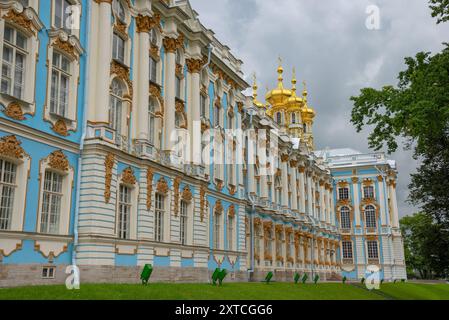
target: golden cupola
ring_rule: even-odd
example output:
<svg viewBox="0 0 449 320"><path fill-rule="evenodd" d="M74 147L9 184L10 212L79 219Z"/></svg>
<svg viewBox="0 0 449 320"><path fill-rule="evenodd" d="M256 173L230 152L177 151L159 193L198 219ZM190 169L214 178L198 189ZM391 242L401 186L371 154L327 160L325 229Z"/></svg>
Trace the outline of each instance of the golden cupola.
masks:
<svg viewBox="0 0 449 320"><path fill-rule="evenodd" d="M253 77L254 82L253 87L253 101L254 105L258 107L259 108L265 108L264 104L257 99L258 95L258 89L256 75L255 73Z"/></svg>
<svg viewBox="0 0 449 320"><path fill-rule="evenodd" d="M278 84L276 88L270 91L266 95L266 101L272 106L273 112L270 113L275 112L280 109L285 109L288 100L292 94L291 90L284 88L283 83L283 68L281 64L281 59L279 65L277 70L278 76Z"/></svg>
<svg viewBox="0 0 449 320"><path fill-rule="evenodd" d="M316 115L316 113L313 108L308 105L308 91L307 91L305 82L304 81L303 101L303 107L301 110L302 120L303 118L304 123L308 123L313 124L313 121Z"/></svg>
<svg viewBox="0 0 449 320"><path fill-rule="evenodd" d="M304 103L303 99L297 96L296 91L296 86L297 82L295 69L293 69L292 86L292 90L291 88L292 93L291 97L287 101L287 114L288 128L291 138L301 138L303 133L302 118L302 114L301 114Z"/></svg>
<svg viewBox="0 0 449 320"><path fill-rule="evenodd" d="M302 98L297 96L296 91L297 91L296 84L297 84L295 68L293 70L292 87L291 91L292 93L290 97L287 101L288 111L291 112L301 112L301 110L303 106L303 100Z"/></svg>

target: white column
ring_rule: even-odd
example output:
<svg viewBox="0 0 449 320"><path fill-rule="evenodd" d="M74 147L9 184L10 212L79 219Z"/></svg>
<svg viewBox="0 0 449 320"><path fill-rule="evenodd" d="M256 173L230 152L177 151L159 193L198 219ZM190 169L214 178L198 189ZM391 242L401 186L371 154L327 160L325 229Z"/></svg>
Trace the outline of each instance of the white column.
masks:
<svg viewBox="0 0 449 320"><path fill-rule="evenodd" d="M260 195L261 199L266 200L268 200L268 194L267 177L265 173L266 172L261 171L260 180Z"/></svg>
<svg viewBox="0 0 449 320"><path fill-rule="evenodd" d="M330 225L331 223L331 211L332 213L331 206L331 199L332 195L330 191L330 185L328 184L327 183L325 187L326 193L326 223Z"/></svg>
<svg viewBox="0 0 449 320"><path fill-rule="evenodd" d="M308 173L307 176L307 186L308 202L308 206L307 210L308 210L307 214L312 217L313 217L313 204L312 185L312 180L311 173Z"/></svg>
<svg viewBox="0 0 449 320"><path fill-rule="evenodd" d="M109 92L110 66L112 55L112 43L111 8L111 1L105 0L99 0L99 18L98 22L99 30L97 42L98 50L97 62L96 66L97 70L96 81L96 105L95 122L109 123Z"/></svg>
<svg viewBox="0 0 449 320"><path fill-rule="evenodd" d="M200 102L200 72L202 64L200 59L191 59L187 61L187 65L190 76L190 87L191 89L189 94L190 98L189 111L189 122L188 126L189 130L191 145L191 154L194 165L201 163L201 143L200 139L201 135L201 128L200 121L201 123ZM197 132L199 128L199 132Z"/></svg>
<svg viewBox="0 0 449 320"><path fill-rule="evenodd" d="M149 50L150 46L149 41L149 29L145 28L139 29L137 29L138 47L138 64L135 69L137 72L137 125L137 139L142 140L148 140L148 106L149 70ZM149 17L140 17L136 19L149 19Z"/></svg>
<svg viewBox="0 0 449 320"><path fill-rule="evenodd" d="M357 177L353 177L352 179L353 187L353 191L354 197L353 201L354 205L354 211L356 227L360 227L360 211L359 190L358 179Z"/></svg>
<svg viewBox="0 0 449 320"><path fill-rule="evenodd" d="M380 209L381 223L382 226L387 226L386 210L385 206L385 202L384 191L385 193L384 185L384 181L383 177L379 175L378 178L378 187L379 197L378 201L380 205Z"/></svg>
<svg viewBox="0 0 449 320"><path fill-rule="evenodd" d="M304 176L305 168L302 166L300 166L299 169L299 186L300 200L299 209L301 213L305 213L306 210L305 205L305 198L306 194L305 187L305 180Z"/></svg>
<svg viewBox="0 0 449 320"><path fill-rule="evenodd" d="M282 206L283 208L287 208L289 204L288 201L288 156L286 155L282 155L281 158L282 162L281 166L282 176Z"/></svg>
<svg viewBox="0 0 449 320"><path fill-rule="evenodd" d="M291 209L295 211L299 210L298 209L298 204L297 195L298 197L297 190L297 163L296 161L292 161L290 162L291 170L291 184L292 198Z"/></svg>
<svg viewBox="0 0 449 320"><path fill-rule="evenodd" d="M176 55L176 39L170 38L164 38L164 45L166 54L165 71L165 89L164 94L165 98L164 117L165 139L164 150L169 151L173 150L174 143L176 142L171 140L171 136L175 131L175 89Z"/></svg>
<svg viewBox="0 0 449 320"><path fill-rule="evenodd" d="M335 218L335 211L334 198L333 189L332 185L329 190L330 196L330 213L329 211L330 217L330 222L332 226L334 226L336 225Z"/></svg>
<svg viewBox="0 0 449 320"><path fill-rule="evenodd" d="M399 228L398 208L397 202L396 191L396 181L391 181L390 184L390 195L392 207L392 227L395 228Z"/></svg>
<svg viewBox="0 0 449 320"><path fill-rule="evenodd" d="M325 193L324 182L322 181L321 180L319 184L320 186L320 209L321 215L320 219L323 223L326 222L326 212L325 199L324 195Z"/></svg>

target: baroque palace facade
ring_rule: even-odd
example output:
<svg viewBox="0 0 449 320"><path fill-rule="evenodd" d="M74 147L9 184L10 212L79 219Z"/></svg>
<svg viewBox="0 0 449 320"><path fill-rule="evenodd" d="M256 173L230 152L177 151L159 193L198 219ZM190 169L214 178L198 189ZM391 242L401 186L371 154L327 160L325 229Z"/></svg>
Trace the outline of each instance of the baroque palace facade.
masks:
<svg viewBox="0 0 449 320"><path fill-rule="evenodd" d="M207 281L216 267L227 268L233 281L261 280L268 271L274 271L277 281L290 280L295 272L321 275L321 279L362 278L368 265L377 265L385 279L406 278L395 191L397 168L382 155L336 154L330 150L314 152L313 127L315 112L308 104L308 91L297 94L295 75L290 89L284 88L283 67L279 65L277 86L266 95L266 104L259 102L255 82L251 98L242 93L251 86L244 79L239 60L202 25L187 1L159 0L0 0L0 60L2 64L0 99L0 286L65 282L67 266L78 265L82 282L136 282L143 264L153 264L153 279L164 281ZM226 144L228 132L236 128L248 133Z"/></svg>

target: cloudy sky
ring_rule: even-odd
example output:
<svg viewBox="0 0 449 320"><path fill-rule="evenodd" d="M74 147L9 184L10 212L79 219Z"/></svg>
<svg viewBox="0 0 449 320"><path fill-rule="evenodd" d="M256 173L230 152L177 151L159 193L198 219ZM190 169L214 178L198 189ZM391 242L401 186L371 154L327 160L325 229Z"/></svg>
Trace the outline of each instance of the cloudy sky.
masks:
<svg viewBox="0 0 449 320"><path fill-rule="evenodd" d="M318 115L314 126L317 148L336 148L349 147L368 153L367 138L368 132L357 133L349 121L352 106L349 97L357 95L360 89L368 86L378 88L387 84L397 84L397 74L404 69L404 57L413 56L420 51L438 52L442 47L441 43L449 40L449 23L437 25L432 17L426 0L379 0L375 1L353 0L191 0L192 7L199 13L202 23L213 30L220 41L230 47L233 54L244 61L244 72L249 83L253 72L257 73L261 91L259 96L265 93L266 87L273 88L276 83L277 57L282 56L285 73L285 81L290 81L291 70L295 65L299 82L307 81L310 103L316 110ZM390 157L397 160L399 169L398 200L401 216L413 213L416 209L407 204L409 176L415 169L417 164L413 160L410 153L401 149ZM371 5L378 5L380 16L380 30L370 30L366 27L367 9Z"/></svg>

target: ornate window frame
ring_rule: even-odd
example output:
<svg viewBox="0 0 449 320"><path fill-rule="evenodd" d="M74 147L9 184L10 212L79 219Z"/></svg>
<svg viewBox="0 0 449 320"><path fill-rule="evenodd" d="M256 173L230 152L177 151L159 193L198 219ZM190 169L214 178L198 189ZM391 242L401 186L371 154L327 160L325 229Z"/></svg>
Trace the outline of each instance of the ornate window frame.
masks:
<svg viewBox="0 0 449 320"><path fill-rule="evenodd" d="M33 7L24 8L18 1L10 1L6 3L0 3L0 15L2 19L0 19L0 64L3 60L4 29L6 24L20 31L27 37L28 55L26 60L24 86L24 93L21 99L6 94L0 93L0 106L4 114L10 118L19 121L26 120L25 115L29 114L34 117L36 108L35 93L35 84L37 69L37 63L39 51L39 42L38 33L44 26Z"/></svg>
<svg viewBox="0 0 449 320"><path fill-rule="evenodd" d="M70 231L70 219L72 199L72 192L74 185L74 177L75 171L73 167L71 166L67 157L61 149L53 152L46 158L39 160L39 198L37 212L36 232L40 234L41 225L41 221L44 187L44 180L45 172L49 170L57 173L63 176L62 189L62 193L63 195L61 204L59 226L59 230L57 235L69 235Z"/></svg>
<svg viewBox="0 0 449 320"><path fill-rule="evenodd" d="M14 163L16 166L16 187L14 195L13 210L9 231L23 231L27 192L27 187L31 163L31 158L24 150L21 146L22 142L13 135L0 138L0 159Z"/></svg>
<svg viewBox="0 0 449 320"><path fill-rule="evenodd" d="M131 167L127 167L118 175L117 180L117 186L116 188L117 192L116 203L115 226L115 237L120 238L118 233L119 229L119 198L120 186L123 185L127 187L131 190L131 210L129 218L129 234L127 238L122 240L137 240L137 223L138 209L139 183L138 183L133 170Z"/></svg>
<svg viewBox="0 0 449 320"><path fill-rule="evenodd" d="M44 108L44 120L52 124L52 130L56 133L62 136L69 136L69 131L76 132L78 125L78 94L80 74L80 57L83 52L81 45L77 37L68 34L62 30L49 30L49 44L47 48L47 77L46 98ZM69 59L70 63L70 72L71 74L69 86L69 99L66 114L65 116L57 115L50 112L51 89L53 61L53 54L56 52Z"/></svg>
<svg viewBox="0 0 449 320"><path fill-rule="evenodd" d="M65 28L57 28L55 22L55 0L51 0L51 18L50 16L51 22L51 28L54 32L54 30L59 30L65 32L63 33L67 33L68 32L63 29ZM78 11L79 16L77 17L81 20L74 22L79 26L81 26L81 21L82 9L81 0L67 0L72 6L76 6ZM79 39L80 37L80 29L71 29L70 32L71 35Z"/></svg>

